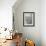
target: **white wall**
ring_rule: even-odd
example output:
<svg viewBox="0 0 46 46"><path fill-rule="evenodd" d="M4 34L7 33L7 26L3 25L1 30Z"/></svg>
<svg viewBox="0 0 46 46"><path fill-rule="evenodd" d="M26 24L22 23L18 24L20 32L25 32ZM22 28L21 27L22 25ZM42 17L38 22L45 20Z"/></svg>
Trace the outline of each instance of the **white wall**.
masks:
<svg viewBox="0 0 46 46"><path fill-rule="evenodd" d="M10 29L12 28L12 7L16 1L17 0L0 0L0 27L6 27Z"/></svg>
<svg viewBox="0 0 46 46"><path fill-rule="evenodd" d="M46 0L42 0L41 3L41 10L40 21L41 25L40 23L41 27L41 34L42 46L46 46Z"/></svg>
<svg viewBox="0 0 46 46"><path fill-rule="evenodd" d="M17 5L13 5L15 6L13 9L15 18L14 17L15 21L15 29L19 30L18 31L18 32L22 32L24 37L26 38L27 36L27 38L35 41L36 46L41 46L41 40L40 27L40 20L39 22L40 18L41 5L41 1L39 0L24 0L20 3L21 4L16 7L16 6ZM23 14L24 10L26 12L35 12L35 26L33 27L23 27Z"/></svg>

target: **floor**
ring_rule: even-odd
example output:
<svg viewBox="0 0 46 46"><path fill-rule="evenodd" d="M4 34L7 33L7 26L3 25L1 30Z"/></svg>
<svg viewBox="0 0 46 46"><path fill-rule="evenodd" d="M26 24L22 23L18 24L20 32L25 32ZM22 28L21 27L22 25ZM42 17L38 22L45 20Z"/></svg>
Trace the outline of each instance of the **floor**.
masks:
<svg viewBox="0 0 46 46"><path fill-rule="evenodd" d="M11 40L6 40L6 42L2 43L0 46L16 46L15 41L15 39Z"/></svg>
<svg viewBox="0 0 46 46"><path fill-rule="evenodd" d="M25 45L21 42L23 41L22 38L21 36L20 38L21 34L22 33L16 33L12 38L14 39L8 40L0 38L0 46L17 46L15 45L20 46L18 45L23 46ZM5 41L5 42L4 43L4 41ZM3 43L2 44L2 42L3 42ZM18 44L18 42L19 42L19 43Z"/></svg>

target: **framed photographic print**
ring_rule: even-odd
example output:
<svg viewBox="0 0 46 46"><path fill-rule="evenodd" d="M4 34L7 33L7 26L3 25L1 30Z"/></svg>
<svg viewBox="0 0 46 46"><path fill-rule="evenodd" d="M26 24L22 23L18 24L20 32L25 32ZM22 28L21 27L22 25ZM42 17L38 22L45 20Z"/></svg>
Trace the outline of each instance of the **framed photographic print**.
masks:
<svg viewBox="0 0 46 46"><path fill-rule="evenodd" d="M28 27L36 26L35 25L35 12L23 12L23 26Z"/></svg>

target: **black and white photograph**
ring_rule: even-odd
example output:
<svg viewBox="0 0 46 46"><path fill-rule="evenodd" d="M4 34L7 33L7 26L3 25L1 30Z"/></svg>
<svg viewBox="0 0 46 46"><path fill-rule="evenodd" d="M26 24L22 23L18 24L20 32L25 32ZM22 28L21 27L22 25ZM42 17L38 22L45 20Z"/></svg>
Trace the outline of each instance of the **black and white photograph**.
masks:
<svg viewBox="0 0 46 46"><path fill-rule="evenodd" d="M23 15L23 26L34 26L34 25L35 13L33 12L24 12Z"/></svg>

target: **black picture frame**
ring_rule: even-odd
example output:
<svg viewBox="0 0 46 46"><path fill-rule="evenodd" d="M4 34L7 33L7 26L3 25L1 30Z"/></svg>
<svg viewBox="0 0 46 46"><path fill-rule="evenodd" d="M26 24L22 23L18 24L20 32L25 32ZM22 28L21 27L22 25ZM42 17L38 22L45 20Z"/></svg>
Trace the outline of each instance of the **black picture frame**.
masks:
<svg viewBox="0 0 46 46"><path fill-rule="evenodd" d="M23 26L26 27L31 27L35 26L35 12L23 12Z"/></svg>

